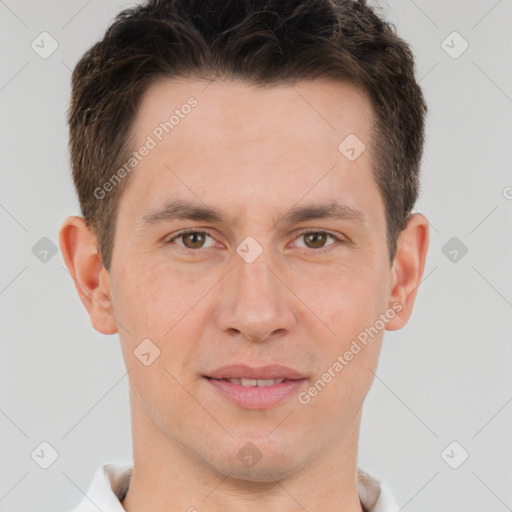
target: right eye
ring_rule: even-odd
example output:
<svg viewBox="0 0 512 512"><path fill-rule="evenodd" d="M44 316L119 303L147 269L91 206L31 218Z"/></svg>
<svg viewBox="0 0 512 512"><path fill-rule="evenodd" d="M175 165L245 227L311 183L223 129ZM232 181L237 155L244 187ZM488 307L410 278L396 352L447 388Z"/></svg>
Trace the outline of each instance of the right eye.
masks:
<svg viewBox="0 0 512 512"><path fill-rule="evenodd" d="M207 236L213 239L207 231L202 230L186 229L188 230L183 230L178 233L171 238L165 241L166 244L173 244L177 240L181 239L183 244L175 244L183 247L187 250L196 252L197 250L210 247L205 247L204 244Z"/></svg>

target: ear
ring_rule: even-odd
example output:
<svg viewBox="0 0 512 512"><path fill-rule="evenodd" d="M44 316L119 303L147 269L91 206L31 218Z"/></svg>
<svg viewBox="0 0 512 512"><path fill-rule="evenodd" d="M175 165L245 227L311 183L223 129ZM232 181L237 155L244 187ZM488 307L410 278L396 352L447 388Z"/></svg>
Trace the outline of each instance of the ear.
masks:
<svg viewBox="0 0 512 512"><path fill-rule="evenodd" d="M397 243L397 252L393 263L392 272L391 288L388 307L396 312L396 316L386 324L386 330L397 330L405 326L411 316L419 285L423 274L429 242L429 226L427 218L422 213L415 213L409 217L408 225L401 233Z"/></svg>
<svg viewBox="0 0 512 512"><path fill-rule="evenodd" d="M98 251L96 238L87 226L83 217L71 216L66 219L62 225L59 234L59 243L66 266L73 279L80 298L88 312L93 326L99 332L105 334L113 334L117 332L117 326L113 316L113 309L110 292L109 276L103 265L101 257Z"/></svg>

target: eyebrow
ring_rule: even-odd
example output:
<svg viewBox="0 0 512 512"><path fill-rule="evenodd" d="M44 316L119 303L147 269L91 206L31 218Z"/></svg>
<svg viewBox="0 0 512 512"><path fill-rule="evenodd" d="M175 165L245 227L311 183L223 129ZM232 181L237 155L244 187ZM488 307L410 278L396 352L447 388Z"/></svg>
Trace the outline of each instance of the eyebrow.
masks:
<svg viewBox="0 0 512 512"><path fill-rule="evenodd" d="M237 226L240 220L220 209L216 210L200 204L178 199L168 202L163 208L147 214L142 217L140 223L142 228L179 219L186 220L219 223ZM278 223L292 224L317 219L330 219L355 221L362 224L366 224L367 218L364 212L350 206L334 201L326 204L311 204L303 206L295 206L288 211L279 219L274 219L274 226Z"/></svg>

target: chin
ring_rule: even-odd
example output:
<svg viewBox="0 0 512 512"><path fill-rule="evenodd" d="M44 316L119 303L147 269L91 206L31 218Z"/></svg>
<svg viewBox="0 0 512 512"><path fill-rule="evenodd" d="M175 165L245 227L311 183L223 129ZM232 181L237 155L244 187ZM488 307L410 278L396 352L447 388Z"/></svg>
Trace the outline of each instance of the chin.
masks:
<svg viewBox="0 0 512 512"><path fill-rule="evenodd" d="M270 458L264 462L261 460L253 468L245 468L240 464L237 463L235 468L230 467L229 479L235 481L240 485L244 483L261 484L268 484L288 478L294 475L300 468L294 461L280 461L280 463L273 462Z"/></svg>
<svg viewBox="0 0 512 512"><path fill-rule="evenodd" d="M307 455L302 452L306 443L291 442L276 435L274 440L267 437L246 436L237 439L236 446L232 452L232 457L227 460L222 457L222 453L216 454L225 459L215 464L213 470L241 483L241 482L262 483L270 483L290 477L307 464Z"/></svg>

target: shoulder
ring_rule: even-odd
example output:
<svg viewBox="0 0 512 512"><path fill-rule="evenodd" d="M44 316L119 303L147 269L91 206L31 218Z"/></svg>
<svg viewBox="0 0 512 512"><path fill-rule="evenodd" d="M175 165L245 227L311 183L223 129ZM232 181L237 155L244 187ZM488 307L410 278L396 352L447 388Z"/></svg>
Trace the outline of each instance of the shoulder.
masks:
<svg viewBox="0 0 512 512"><path fill-rule="evenodd" d="M358 489L361 503L365 511L366 512L399 512L399 508L389 487L382 481L371 474L365 469L358 467Z"/></svg>

